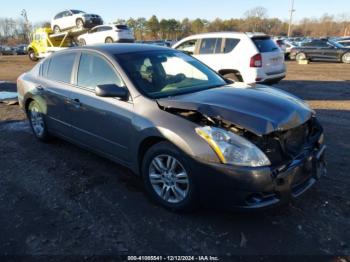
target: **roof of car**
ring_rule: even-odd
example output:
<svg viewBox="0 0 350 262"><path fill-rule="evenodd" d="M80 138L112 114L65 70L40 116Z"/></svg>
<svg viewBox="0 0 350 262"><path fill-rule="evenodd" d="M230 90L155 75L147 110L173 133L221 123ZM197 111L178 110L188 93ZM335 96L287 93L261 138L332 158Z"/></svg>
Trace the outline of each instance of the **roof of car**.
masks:
<svg viewBox="0 0 350 262"><path fill-rule="evenodd" d="M246 36L250 38L254 37L265 36L269 36L264 33L254 32L242 32L228 31L225 31L221 32L213 32L198 34L189 36L183 39L192 39L210 37L223 37L234 36L239 37ZM181 42L183 40L182 38Z"/></svg>
<svg viewBox="0 0 350 262"><path fill-rule="evenodd" d="M115 44L105 44L88 46L78 47L81 49L90 50L94 50L114 55L115 54L131 53L138 52L150 51L165 50L174 50L169 48L155 45L142 44L126 43L117 43Z"/></svg>

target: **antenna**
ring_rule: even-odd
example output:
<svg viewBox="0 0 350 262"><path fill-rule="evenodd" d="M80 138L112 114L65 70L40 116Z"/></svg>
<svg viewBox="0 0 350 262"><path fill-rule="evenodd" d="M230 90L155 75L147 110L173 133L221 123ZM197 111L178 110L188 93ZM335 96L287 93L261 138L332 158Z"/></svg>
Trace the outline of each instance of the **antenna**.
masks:
<svg viewBox="0 0 350 262"><path fill-rule="evenodd" d="M289 22L288 33L288 37L290 37L292 28L292 24L293 14L296 10L294 8L294 0L291 0L291 4L290 15Z"/></svg>

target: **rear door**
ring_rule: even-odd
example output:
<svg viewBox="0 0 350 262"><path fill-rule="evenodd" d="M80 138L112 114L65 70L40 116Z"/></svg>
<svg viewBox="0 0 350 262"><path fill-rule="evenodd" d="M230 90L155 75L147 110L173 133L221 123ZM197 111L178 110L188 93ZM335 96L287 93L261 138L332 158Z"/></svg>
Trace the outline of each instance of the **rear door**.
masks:
<svg viewBox="0 0 350 262"><path fill-rule="evenodd" d="M91 52L82 52L79 61L74 91L71 95L72 104L68 108L69 113L72 120L73 136L76 141L90 148L127 163L130 159L130 142L133 135L132 123L133 113L133 105L132 101L123 101L117 98L100 97L95 95L95 89L97 85L108 84L115 84L119 86L125 86L120 76L111 63L104 57L98 54Z"/></svg>
<svg viewBox="0 0 350 262"><path fill-rule="evenodd" d="M41 94L39 95L45 100L46 108L44 109L47 119L48 129L67 137L71 137L70 121L70 117L67 111L67 105L70 103L70 99L72 87L72 73L74 64L77 57L77 52L69 52L61 54L56 54L44 61L41 67L41 84L37 87Z"/></svg>
<svg viewBox="0 0 350 262"><path fill-rule="evenodd" d="M284 55L284 53L270 37L266 36L260 36L258 37L252 37L252 40L261 55L262 59L262 67L265 73L268 74L280 74L284 72L285 72Z"/></svg>
<svg viewBox="0 0 350 262"><path fill-rule="evenodd" d="M200 40L199 45L198 52L195 52L194 58L195 57L216 71L219 71L222 67L223 60L224 56L222 51L223 47L223 38L204 38Z"/></svg>

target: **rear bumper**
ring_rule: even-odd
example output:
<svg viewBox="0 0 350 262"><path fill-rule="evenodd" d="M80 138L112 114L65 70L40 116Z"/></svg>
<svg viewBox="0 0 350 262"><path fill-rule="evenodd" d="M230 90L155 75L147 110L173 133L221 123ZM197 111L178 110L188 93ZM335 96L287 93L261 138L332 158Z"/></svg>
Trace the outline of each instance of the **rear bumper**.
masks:
<svg viewBox="0 0 350 262"><path fill-rule="evenodd" d="M202 203L212 205L236 209L260 209L280 205L288 202L292 199L300 196L315 184L315 183L326 171L326 167L324 158L325 154L325 146L323 145L304 154L304 156L291 162L289 165L276 168L264 167L257 168L237 167L219 164L210 164L197 161L192 165L195 171L195 179Z"/></svg>

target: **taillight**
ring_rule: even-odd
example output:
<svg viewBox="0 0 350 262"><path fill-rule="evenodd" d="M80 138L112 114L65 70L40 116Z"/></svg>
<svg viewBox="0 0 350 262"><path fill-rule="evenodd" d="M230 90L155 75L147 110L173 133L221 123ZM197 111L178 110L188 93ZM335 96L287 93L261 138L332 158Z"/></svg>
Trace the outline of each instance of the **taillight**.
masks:
<svg viewBox="0 0 350 262"><path fill-rule="evenodd" d="M262 67L262 58L261 54L258 54L254 55L252 58L251 56L250 63L250 67Z"/></svg>

